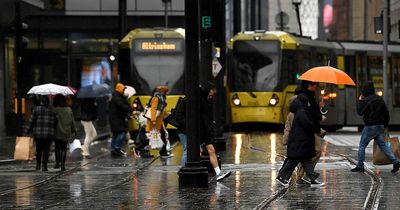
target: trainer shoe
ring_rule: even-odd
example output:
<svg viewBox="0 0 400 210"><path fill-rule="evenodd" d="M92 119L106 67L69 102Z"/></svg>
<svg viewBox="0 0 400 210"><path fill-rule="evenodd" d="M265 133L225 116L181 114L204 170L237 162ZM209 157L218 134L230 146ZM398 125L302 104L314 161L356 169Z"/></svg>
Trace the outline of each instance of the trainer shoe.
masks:
<svg viewBox="0 0 400 210"><path fill-rule="evenodd" d="M296 181L296 185L299 186L303 186L307 185L308 187L309 183L306 182L302 179L300 179Z"/></svg>
<svg viewBox="0 0 400 210"><path fill-rule="evenodd" d="M364 172L364 168L359 168L358 166L350 170L352 172Z"/></svg>
<svg viewBox="0 0 400 210"><path fill-rule="evenodd" d="M395 173L399 170L400 166L400 162L398 162L393 166L393 170L390 172Z"/></svg>
<svg viewBox="0 0 400 210"><path fill-rule="evenodd" d="M221 171L219 175L218 175L216 180L219 181L220 181L230 176L231 175L231 171L225 171L227 172Z"/></svg>
<svg viewBox="0 0 400 210"><path fill-rule="evenodd" d="M312 180L310 184L312 188L313 187L321 187L325 185L325 183L323 182L321 182L317 180L313 180L313 182Z"/></svg>
<svg viewBox="0 0 400 210"><path fill-rule="evenodd" d="M289 180L286 180L279 176L275 179L278 181L278 182L286 188L289 186Z"/></svg>

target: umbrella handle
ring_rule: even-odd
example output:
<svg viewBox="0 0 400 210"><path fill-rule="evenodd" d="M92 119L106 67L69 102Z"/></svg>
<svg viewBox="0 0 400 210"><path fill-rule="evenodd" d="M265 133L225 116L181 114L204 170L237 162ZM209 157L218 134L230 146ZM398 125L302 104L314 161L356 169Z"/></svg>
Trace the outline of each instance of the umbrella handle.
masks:
<svg viewBox="0 0 400 210"><path fill-rule="evenodd" d="M328 108L327 110L326 106L320 108L320 113L324 115L328 113Z"/></svg>

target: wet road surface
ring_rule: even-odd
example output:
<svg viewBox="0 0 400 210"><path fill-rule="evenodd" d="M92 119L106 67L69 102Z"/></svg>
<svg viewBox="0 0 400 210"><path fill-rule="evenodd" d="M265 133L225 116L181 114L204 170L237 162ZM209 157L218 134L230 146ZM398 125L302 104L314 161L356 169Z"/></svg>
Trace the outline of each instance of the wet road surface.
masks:
<svg viewBox="0 0 400 210"><path fill-rule="evenodd" d="M178 174L181 149L179 144L175 145L173 152L175 156L167 159L157 158L141 158L137 160L130 158L111 158L109 154L109 140L99 141L90 148L95 157L89 160L85 160L69 158L66 172L62 173L52 168L53 162L49 164L49 172L34 172L34 162L20 162L0 165L0 209L162 209L305 209L359 209L376 207L380 209L400 209L399 174L391 174L392 165L375 166L370 163L372 154L370 148L367 151L367 166L383 183L375 206L367 206L374 181L368 173L353 173L349 171L354 166L345 157L356 159L359 133L340 133L328 134L323 143L323 154L316 168L317 172L321 173L319 180L327 184L323 187L314 188L297 186L293 184L287 189L278 184L275 179L284 159L285 151L280 133L255 132L251 133L227 133L227 146L225 151L218 151L221 157L223 170L232 170L232 175L218 184L210 173L208 188L190 189L178 189Z"/></svg>

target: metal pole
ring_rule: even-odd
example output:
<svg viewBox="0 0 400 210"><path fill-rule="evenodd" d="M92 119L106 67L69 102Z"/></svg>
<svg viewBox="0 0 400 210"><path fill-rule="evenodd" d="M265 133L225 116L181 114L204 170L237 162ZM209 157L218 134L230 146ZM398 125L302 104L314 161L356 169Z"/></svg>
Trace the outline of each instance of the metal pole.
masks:
<svg viewBox="0 0 400 210"><path fill-rule="evenodd" d="M185 57L186 63L185 74L186 104L186 115L187 151L187 162L185 166L180 169L178 173L179 177L179 187L208 187L208 173L207 168L201 166L200 157L200 100L199 77L199 7L199 0L185 0Z"/></svg>
<svg viewBox="0 0 400 210"><path fill-rule="evenodd" d="M127 31L126 30L127 26L126 28L127 8L127 0L119 0L119 23L118 21L119 27L119 40L123 40L122 39L126 34Z"/></svg>
<svg viewBox="0 0 400 210"><path fill-rule="evenodd" d="M298 23L299 26L300 36L302 36L302 30L300 17L299 10L299 4L295 4L296 12Z"/></svg>
<svg viewBox="0 0 400 210"><path fill-rule="evenodd" d="M16 98L15 102L17 103L17 108L15 111L17 115L18 126L16 130L17 135L21 135L22 133L23 119L21 101L22 103L22 72L21 65L22 59L21 36L21 26L22 22L21 11L21 2L17 0L15 10L16 8L15 25L16 31L15 38L15 42L16 70Z"/></svg>
<svg viewBox="0 0 400 210"><path fill-rule="evenodd" d="M388 71L387 67L388 53L388 24L388 0L384 0L383 13L383 89L384 87L383 94L384 100L387 104L388 102Z"/></svg>
<svg viewBox="0 0 400 210"><path fill-rule="evenodd" d="M164 0L164 5L165 19L165 28L168 28L168 2L170 1L167 0L165 2Z"/></svg>
<svg viewBox="0 0 400 210"><path fill-rule="evenodd" d="M233 31L234 35L235 35L240 32L241 32L242 28L241 27L241 0L234 0L233 11Z"/></svg>

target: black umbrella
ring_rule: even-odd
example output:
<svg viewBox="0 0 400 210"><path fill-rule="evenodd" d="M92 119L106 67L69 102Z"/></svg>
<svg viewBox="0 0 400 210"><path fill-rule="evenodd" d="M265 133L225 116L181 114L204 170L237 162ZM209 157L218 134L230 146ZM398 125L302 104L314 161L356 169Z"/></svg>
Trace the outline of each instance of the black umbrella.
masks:
<svg viewBox="0 0 400 210"><path fill-rule="evenodd" d="M91 85L82 87L78 90L77 94L77 98L91 98L102 97L111 94L111 88L106 84L98 85L100 84L93 84Z"/></svg>

